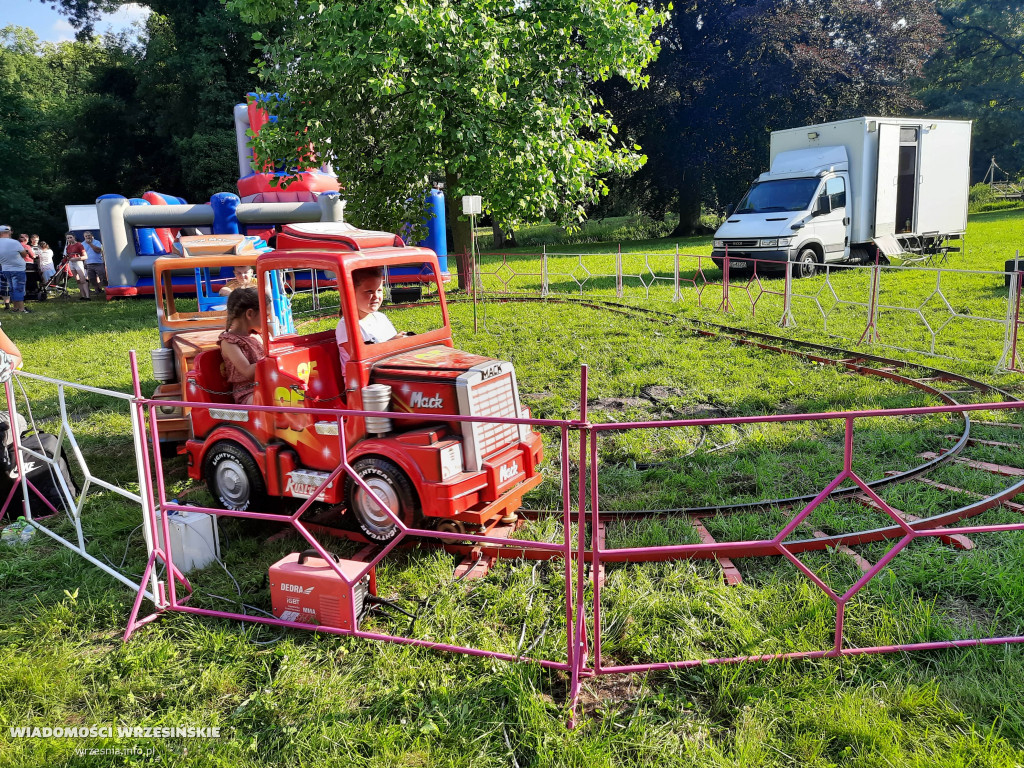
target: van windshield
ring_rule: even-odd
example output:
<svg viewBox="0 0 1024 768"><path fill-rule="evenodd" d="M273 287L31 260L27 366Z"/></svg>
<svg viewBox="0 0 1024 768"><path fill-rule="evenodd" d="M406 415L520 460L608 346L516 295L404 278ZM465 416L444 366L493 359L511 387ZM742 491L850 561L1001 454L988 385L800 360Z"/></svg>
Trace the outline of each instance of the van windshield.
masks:
<svg viewBox="0 0 1024 768"><path fill-rule="evenodd" d="M753 185L740 203L734 213L738 214L792 211L807 210L820 181L816 178L795 178L758 182Z"/></svg>

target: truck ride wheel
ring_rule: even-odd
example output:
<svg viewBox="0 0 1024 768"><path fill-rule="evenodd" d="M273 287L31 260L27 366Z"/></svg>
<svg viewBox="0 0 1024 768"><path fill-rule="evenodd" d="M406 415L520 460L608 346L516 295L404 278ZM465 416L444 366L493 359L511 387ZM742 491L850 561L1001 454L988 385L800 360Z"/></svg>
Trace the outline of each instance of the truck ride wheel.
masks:
<svg viewBox="0 0 1024 768"><path fill-rule="evenodd" d="M228 441L221 441L212 446L205 456L203 464L203 474L206 479L208 487L215 500L224 508L237 511L244 511L260 506L266 497L266 489L263 477L256 462L246 450L235 443Z"/></svg>
<svg viewBox="0 0 1024 768"><path fill-rule="evenodd" d="M798 278L802 278L813 277L817 270L817 253L811 248L805 248L800 253L797 259L793 264L793 277Z"/></svg>
<svg viewBox="0 0 1024 768"><path fill-rule="evenodd" d="M355 461L351 466L363 481L405 525L412 527L420 516L419 503L411 483L402 471L392 462L381 458L367 457ZM362 532L370 539L383 542L389 541L398 534L399 528L385 511L352 479L348 478L346 485L346 498L348 510L352 513Z"/></svg>

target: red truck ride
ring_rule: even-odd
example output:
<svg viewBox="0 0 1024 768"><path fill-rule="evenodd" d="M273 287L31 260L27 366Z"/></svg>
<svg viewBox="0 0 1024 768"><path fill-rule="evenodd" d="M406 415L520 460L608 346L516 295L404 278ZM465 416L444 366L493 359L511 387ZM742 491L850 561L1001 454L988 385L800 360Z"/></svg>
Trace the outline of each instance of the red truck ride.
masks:
<svg viewBox="0 0 1024 768"><path fill-rule="evenodd" d="M351 417L343 421L347 460L365 483L408 526L459 532L487 528L514 515L525 493L540 484L541 437L527 425L453 421L445 416L529 417L529 410L521 405L513 364L455 350L437 258L429 249L406 246L397 235L360 230L343 223L285 225L274 249L255 258L227 248L224 253L158 260L155 273L162 340L185 384L166 382L156 396L200 404L181 413L169 408L157 425L162 434L183 436L190 478L205 481L218 504L232 510L265 509L269 497L309 498L341 463L337 418L321 413L325 409L390 411L390 419ZM232 401L216 337L225 320L222 306L208 312L175 312L172 275L192 272L215 288L233 264L255 264L266 356L256 365L254 405L276 405L298 409L293 413L242 411L215 407ZM393 323L405 334L380 343L365 342L359 326L352 273L367 268L385 268L389 284L416 285L418 300L389 312ZM361 487L344 474L318 493L317 501L345 507L368 539L387 542L399 528ZM430 421L402 419L402 413L432 414ZM346 329L339 344L335 330L340 321Z"/></svg>

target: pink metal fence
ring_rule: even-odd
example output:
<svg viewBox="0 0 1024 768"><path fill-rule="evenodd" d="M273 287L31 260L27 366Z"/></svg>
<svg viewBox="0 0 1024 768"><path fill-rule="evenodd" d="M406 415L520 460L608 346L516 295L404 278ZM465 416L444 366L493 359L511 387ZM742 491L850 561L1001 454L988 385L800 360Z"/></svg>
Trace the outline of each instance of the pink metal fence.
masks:
<svg viewBox="0 0 1024 768"><path fill-rule="evenodd" d="M430 539L450 539L454 536L461 541L543 551L564 561L566 595L571 594L573 582L572 565L577 556L570 537L571 525L570 430L574 422L556 420L455 416L444 417L451 421L498 423L557 428L560 433L560 446L563 540L562 544L413 528L407 526L374 492L348 463L344 423L349 418L381 416L383 412L317 408L315 412L318 419L337 420L341 463L309 494L309 498L292 514L240 511L178 504L168 500L160 451L152 451L155 481L147 491L153 498L151 525L163 525L163 541L170 541L167 512L180 511L197 512L220 516L264 520L288 525L329 564L336 574L351 588L363 579L409 536ZM347 576L300 518L326 489L344 476L358 484L388 515L400 530L397 536L382 546L355 576ZM142 590L136 595L125 636L126 640L141 626L153 620L163 612L180 612L393 642L510 661L526 661L572 673L575 650L572 644L573 632L569 631L565 660L535 658L471 647L353 629L334 628L231 612L192 607L188 603L189 595L179 596L177 586L181 585L191 594L192 586L174 565L172 552L156 543L152 548L142 581L143 585L159 564L164 564L169 574L166 591L162 586L156 612L139 619L143 596ZM157 408L163 406L278 413L309 413L307 409L270 406L238 405L148 400L139 396L137 406L148 414L151 446L159 446L156 421ZM403 414L403 419L436 423L437 417L431 414ZM574 627L573 602L566 600L566 627ZM351 627L358 627L354 604L350 603L348 621ZM578 498L585 499L582 486ZM138 378L136 369L134 373L137 388Z"/></svg>
<svg viewBox="0 0 1024 768"><path fill-rule="evenodd" d="M562 561L565 596L566 641L564 658L544 658L393 634L318 626L189 605L192 587L156 536L147 536L148 558L130 613L125 639L163 613L178 612L399 643L509 661L526 661L569 674L569 702L573 711L584 679L607 674L670 669L701 665L790 658L812 658L1024 642L1024 636L1008 635L854 648L844 642L843 631L846 605L912 542L922 538L1024 530L1024 523L972 526L961 522L1024 492L1024 479L974 504L910 522L873 491L854 470L854 435L859 421L885 417L916 417L984 411L1022 412L1023 402L993 403L899 409L623 423L591 424L587 411L587 367L581 370L580 417L570 420L445 416L452 421L522 424L558 430L562 542L548 542L459 533L456 538L484 546L504 547ZM647 547L607 548L598 532L602 524L599 446L602 436L624 431L811 422L842 422L844 435L842 469L771 538ZM602 658L602 570L607 563L781 556L789 562L836 605L832 646L805 651L666 660L626 664L606 664ZM452 538L453 533L407 527L360 478L349 464L343 437L346 418L391 415L387 412L316 409L317 417L337 420L342 462L293 514L231 511L179 504L168 499L156 425L156 409L162 406L295 413L303 408L154 401L142 396L137 366L133 355L133 426L142 429L143 445L139 453L143 521L151 532L162 526L163 542L170 541L167 513L178 510L278 522L288 526L323 557L351 588L410 536L431 539ZM400 528L399 536L379 549L356 577L346 577L300 517L328 485L346 476L374 498ZM821 538L785 541L817 507L844 483L853 483L891 520L884 527ZM832 589L797 557L800 553L894 539L892 548L845 592ZM574 492L570 457L578 438L578 470ZM403 419L437 421L434 415L403 414ZM154 612L141 617L143 602L148 599L154 604ZM348 618L357 627L353 607ZM588 606L587 588L594 590ZM157 578L161 566L165 579Z"/></svg>
<svg viewBox="0 0 1024 768"><path fill-rule="evenodd" d="M770 539L633 548L604 548L596 535L592 541L592 611L593 663L581 663L581 675L641 672L713 664L838 656L968 647L976 644L1024 643L1024 636L1016 635L852 648L844 644L843 631L845 606L913 540L925 537L947 538L955 535L1023 531L1024 524L956 525L1024 492L1024 479L996 494L968 506L910 522L879 497L853 469L855 424L861 420L882 417L904 417L1000 410L1024 412L1024 402L1014 402L850 412L584 425L580 430L589 434L591 530L596 530L601 519L599 480L598 442L601 435L637 429L647 430L682 427L822 421L842 421L844 425L844 452L842 470ZM714 559L775 556L785 558L836 605L833 646L816 650L743 656L694 658L660 662L604 665L601 656L602 633L601 579L597 578L603 563L645 560ZM784 543L803 521L836 489L849 480L890 518L892 524L878 529ZM892 539L897 542L847 590L839 594L796 557L805 552Z"/></svg>

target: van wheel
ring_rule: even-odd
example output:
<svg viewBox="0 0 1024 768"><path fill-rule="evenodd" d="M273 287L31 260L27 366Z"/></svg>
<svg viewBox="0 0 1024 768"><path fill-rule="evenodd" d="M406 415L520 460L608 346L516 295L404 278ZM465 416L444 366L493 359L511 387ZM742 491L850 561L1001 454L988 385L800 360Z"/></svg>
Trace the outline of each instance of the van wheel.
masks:
<svg viewBox="0 0 1024 768"><path fill-rule="evenodd" d="M805 278L812 277L816 274L818 265L816 252L811 248L805 248L800 253L797 259L792 266L792 273L794 278Z"/></svg>
<svg viewBox="0 0 1024 768"><path fill-rule="evenodd" d="M388 460L367 456L353 463L352 467L363 481L406 526L413 527L418 522L421 513L419 503L411 483L401 469ZM346 504L364 535L375 541L388 542L399 533L399 528L385 510L380 507L363 488L348 477L346 485Z"/></svg>
<svg viewBox="0 0 1024 768"><path fill-rule="evenodd" d="M217 503L225 509L243 511L262 506L266 499L266 486L261 472L257 464L248 451L233 442L222 441L215 444L206 454L203 465L203 473L210 491Z"/></svg>

